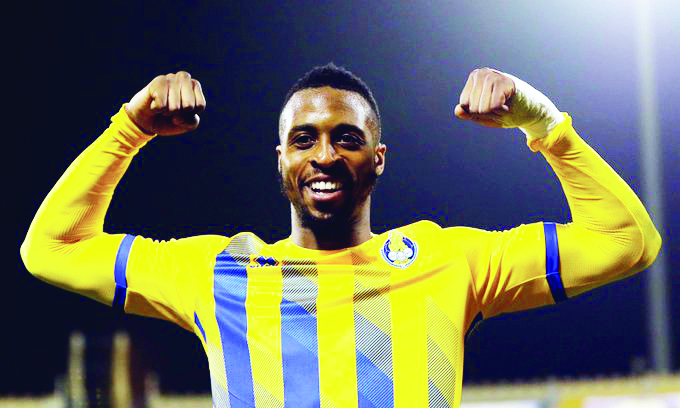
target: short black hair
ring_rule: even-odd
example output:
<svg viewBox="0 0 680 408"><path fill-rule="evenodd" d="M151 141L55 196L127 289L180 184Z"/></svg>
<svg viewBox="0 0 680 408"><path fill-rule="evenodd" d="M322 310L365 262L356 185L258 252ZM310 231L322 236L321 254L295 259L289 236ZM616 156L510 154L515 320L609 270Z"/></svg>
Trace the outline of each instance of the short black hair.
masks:
<svg viewBox="0 0 680 408"><path fill-rule="evenodd" d="M335 89L346 90L358 93L366 100L376 116L378 135L378 140L380 139L381 129L381 122L380 113L375 99L369 87L363 80L342 66L337 66L332 62L322 66L316 66L299 78L289 90L284 99L281 109L281 113L292 96L297 92L304 89L328 86Z"/></svg>

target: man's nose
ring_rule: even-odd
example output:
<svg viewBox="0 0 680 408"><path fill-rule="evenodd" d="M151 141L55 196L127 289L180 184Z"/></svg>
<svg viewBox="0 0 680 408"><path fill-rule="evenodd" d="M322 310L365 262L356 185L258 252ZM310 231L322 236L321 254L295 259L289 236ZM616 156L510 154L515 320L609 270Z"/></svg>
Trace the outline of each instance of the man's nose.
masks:
<svg viewBox="0 0 680 408"><path fill-rule="evenodd" d="M334 164L337 160L337 155L334 146L329 142L325 141L321 141L317 146L317 150L313 158L313 163L321 167L328 167Z"/></svg>

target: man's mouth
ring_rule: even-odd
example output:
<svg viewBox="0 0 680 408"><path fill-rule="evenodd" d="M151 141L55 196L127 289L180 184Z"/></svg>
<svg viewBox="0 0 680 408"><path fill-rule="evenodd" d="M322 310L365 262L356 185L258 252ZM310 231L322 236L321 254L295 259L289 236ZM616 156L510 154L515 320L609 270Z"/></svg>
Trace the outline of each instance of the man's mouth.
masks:
<svg viewBox="0 0 680 408"><path fill-rule="evenodd" d="M343 185L341 182L333 181L316 181L309 184L309 186L314 192L321 193L319 192L329 193L337 191L341 189Z"/></svg>
<svg viewBox="0 0 680 408"><path fill-rule="evenodd" d="M305 185L305 189L308 189L310 196L312 200L321 203L330 203L340 199L344 193L343 186L344 188L344 183L340 181L313 181Z"/></svg>

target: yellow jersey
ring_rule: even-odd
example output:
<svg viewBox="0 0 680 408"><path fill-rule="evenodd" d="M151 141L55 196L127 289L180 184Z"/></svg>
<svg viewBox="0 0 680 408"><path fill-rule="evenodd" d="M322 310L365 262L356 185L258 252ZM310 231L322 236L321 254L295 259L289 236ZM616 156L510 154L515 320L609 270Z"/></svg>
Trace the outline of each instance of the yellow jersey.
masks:
<svg viewBox="0 0 680 408"><path fill-rule="evenodd" d="M554 303L546 270L546 259L558 256L557 246L546 246L544 235L555 228L539 223L495 233L468 228L443 228L426 220L375 236L356 247L333 251L310 250L295 245L290 238L268 245L250 232L230 237L207 236L162 242L127 235L121 243L115 273L118 290L113 305L124 305L126 312L168 319L194 332L201 340L208 356L215 406L240 407L455 407L459 404L462 379L464 335L478 312L487 317L503 312ZM469 261L458 241L483 249L477 258ZM565 297L557 274L556 297Z"/></svg>
<svg viewBox="0 0 680 408"><path fill-rule="evenodd" d="M104 217L116 186L137 151L153 137L139 130L122 109L112 118L113 124L73 162L39 208L20 251L27 269L42 280L136 314L168 319L195 333L203 343L209 362L215 407L458 407L461 395L464 335L478 313L485 317L553 303L642 270L652 263L661 245L660 236L633 190L575 133L569 117L544 139L530 141L530 147L544 155L562 183L574 221L567 224L535 223L497 232L464 227L443 228L425 220L377 235L355 247L332 251L311 250L295 245L290 238L269 245L248 232L229 237L201 236L164 242L103 231Z"/></svg>

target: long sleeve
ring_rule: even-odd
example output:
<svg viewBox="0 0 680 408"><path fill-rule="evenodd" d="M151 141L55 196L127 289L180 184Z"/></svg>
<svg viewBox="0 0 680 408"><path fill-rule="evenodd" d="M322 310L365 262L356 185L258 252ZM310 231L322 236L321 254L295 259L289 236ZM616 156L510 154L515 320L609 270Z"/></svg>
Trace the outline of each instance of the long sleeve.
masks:
<svg viewBox="0 0 680 408"><path fill-rule="evenodd" d="M75 291L110 305L114 295L113 267L117 250L124 235L110 235L103 232L104 219L115 188L135 155L153 136L144 133L129 119L124 106L113 116L111 126L74 161L49 193L38 210L21 247L21 256L28 270L37 277L68 290Z"/></svg>
<svg viewBox="0 0 680 408"><path fill-rule="evenodd" d="M542 153L557 175L563 187L572 216L572 223L557 228L560 257L560 272L567 296L572 296L613 281L627 277L650 266L661 248L661 237L640 200L620 176L589 146L580 138L571 125L571 118L565 114L565 120L544 139L529 141L530 149Z"/></svg>
<svg viewBox="0 0 680 408"><path fill-rule="evenodd" d="M550 223L533 223L502 231L487 231L473 228L457 227L445 229L448 239L455 241L463 249L469 265L477 307L485 317L551 304L560 299L553 293L556 276L567 297L574 296L596 287L627 277L650 266L660 249L661 239L643 205L633 191L599 155L580 138L571 125L571 118L567 117L543 139L528 140L530 148L543 154L557 175L564 190L572 217L571 223L555 225L557 241L558 270L554 272L548 263Z"/></svg>

